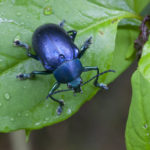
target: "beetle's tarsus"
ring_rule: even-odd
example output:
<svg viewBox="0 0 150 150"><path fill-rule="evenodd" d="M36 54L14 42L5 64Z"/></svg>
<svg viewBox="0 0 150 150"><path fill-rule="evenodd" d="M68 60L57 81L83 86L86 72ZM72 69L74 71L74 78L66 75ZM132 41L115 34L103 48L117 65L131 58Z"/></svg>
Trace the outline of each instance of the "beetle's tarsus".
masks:
<svg viewBox="0 0 150 150"><path fill-rule="evenodd" d="M16 78L19 78L21 80L31 79L35 77L35 74L32 73L28 74L22 74L22 73L16 76Z"/></svg>
<svg viewBox="0 0 150 150"><path fill-rule="evenodd" d="M16 41L13 41L14 46L16 46L20 45L20 41L18 40L14 40Z"/></svg>
<svg viewBox="0 0 150 150"><path fill-rule="evenodd" d="M62 29L63 28L66 21L64 20L62 20L59 25Z"/></svg>
<svg viewBox="0 0 150 150"><path fill-rule="evenodd" d="M21 80L24 80L24 74L20 74L15 77Z"/></svg>
<svg viewBox="0 0 150 150"><path fill-rule="evenodd" d="M90 48L89 47L92 43L92 36L90 36L85 42L83 46L83 50L84 49Z"/></svg>
<svg viewBox="0 0 150 150"><path fill-rule="evenodd" d="M16 76L18 78L21 80L29 79L36 78L34 77L38 74L43 75L51 74L51 72L49 71L32 71L31 73L27 73L23 74L22 73Z"/></svg>
<svg viewBox="0 0 150 150"><path fill-rule="evenodd" d="M83 91L82 88L80 93L83 94Z"/></svg>
<svg viewBox="0 0 150 150"><path fill-rule="evenodd" d="M97 87L99 87L103 89L108 90L109 89L107 85L102 83L95 83L93 84Z"/></svg>
<svg viewBox="0 0 150 150"><path fill-rule="evenodd" d="M76 94L77 93L73 92L73 95L76 96Z"/></svg>
<svg viewBox="0 0 150 150"><path fill-rule="evenodd" d="M78 55L79 60L82 56L83 56L85 52L89 47L92 43L92 36L90 36L84 43L81 48L80 50L81 50Z"/></svg>
<svg viewBox="0 0 150 150"><path fill-rule="evenodd" d="M74 41L77 34L77 31L75 30L71 30L67 32L72 40L73 41Z"/></svg>
<svg viewBox="0 0 150 150"><path fill-rule="evenodd" d="M30 46L27 44L19 40L16 40L13 42L15 46L21 47L25 48L27 52L27 56L28 56L34 59L39 60L38 56L36 55L31 54L30 51Z"/></svg>
<svg viewBox="0 0 150 150"><path fill-rule="evenodd" d="M47 98L46 96L47 99L50 98L54 101L60 104L59 105L59 106L57 110L57 114L60 115L62 112L64 104L64 101L62 100L58 100L53 97L52 98L53 93L49 93L51 94L48 94Z"/></svg>
<svg viewBox="0 0 150 150"><path fill-rule="evenodd" d="M13 42L15 46L22 47L29 51L30 48L29 45L19 40L16 40Z"/></svg>
<svg viewBox="0 0 150 150"><path fill-rule="evenodd" d="M96 78L94 82L94 85L97 87L99 87L103 89L108 90L108 89L107 85L102 83L98 83L99 75L99 68L97 67L84 67L83 72L92 71L93 70L97 71L97 75L95 76ZM113 70L108 70L104 72L103 73L109 72L107 71L112 72L116 72ZM88 83L90 81L89 79ZM91 79L92 79L92 78L91 77Z"/></svg>
<svg viewBox="0 0 150 150"><path fill-rule="evenodd" d="M57 109L57 114L60 115L62 113L63 109L64 108L60 105Z"/></svg>
<svg viewBox="0 0 150 150"><path fill-rule="evenodd" d="M61 114L63 110L64 102L63 100L59 100L59 105L60 105L57 110L57 114L60 115Z"/></svg>
<svg viewBox="0 0 150 150"><path fill-rule="evenodd" d="M49 95L49 93L46 97L47 101L50 96Z"/></svg>

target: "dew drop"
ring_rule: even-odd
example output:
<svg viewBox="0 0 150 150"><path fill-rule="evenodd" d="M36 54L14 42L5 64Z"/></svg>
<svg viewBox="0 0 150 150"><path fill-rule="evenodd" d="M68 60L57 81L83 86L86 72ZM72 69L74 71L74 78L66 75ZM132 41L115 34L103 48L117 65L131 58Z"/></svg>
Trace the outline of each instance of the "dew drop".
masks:
<svg viewBox="0 0 150 150"><path fill-rule="evenodd" d="M5 93L4 96L6 100L9 100L10 99L10 95L7 93Z"/></svg>
<svg viewBox="0 0 150 150"><path fill-rule="evenodd" d="M16 0L11 0L14 5L15 1Z"/></svg>
<svg viewBox="0 0 150 150"><path fill-rule="evenodd" d="M146 124L144 124L143 128L146 129L148 128L148 125Z"/></svg>
<svg viewBox="0 0 150 150"><path fill-rule="evenodd" d="M47 117L46 116L45 121L48 121L49 119L49 117Z"/></svg>
<svg viewBox="0 0 150 150"><path fill-rule="evenodd" d="M148 133L145 135L149 136L150 134Z"/></svg>
<svg viewBox="0 0 150 150"><path fill-rule="evenodd" d="M25 116L28 117L29 115L29 113L25 113Z"/></svg>
<svg viewBox="0 0 150 150"><path fill-rule="evenodd" d="M18 25L18 23L17 22L13 20L9 20L5 18L0 18L0 23L14 23Z"/></svg>
<svg viewBox="0 0 150 150"><path fill-rule="evenodd" d="M46 104L46 108L50 107L49 106L49 104Z"/></svg>
<svg viewBox="0 0 150 150"><path fill-rule="evenodd" d="M44 125L47 121L43 121Z"/></svg>
<svg viewBox="0 0 150 150"><path fill-rule="evenodd" d="M51 15L52 13L52 8L50 6L46 6L44 9L44 15Z"/></svg>
<svg viewBox="0 0 150 150"><path fill-rule="evenodd" d="M36 126L40 125L40 122L36 122L35 124Z"/></svg>
<svg viewBox="0 0 150 150"><path fill-rule="evenodd" d="M21 21L20 25L24 25L26 23L22 22Z"/></svg>
<svg viewBox="0 0 150 150"><path fill-rule="evenodd" d="M14 121L14 118L10 118L11 121Z"/></svg>
<svg viewBox="0 0 150 150"><path fill-rule="evenodd" d="M21 113L17 113L17 116L21 116Z"/></svg>
<svg viewBox="0 0 150 150"><path fill-rule="evenodd" d="M72 112L71 109L68 109L67 113L70 114Z"/></svg>
<svg viewBox="0 0 150 150"><path fill-rule="evenodd" d="M17 12L17 16L21 16L21 12Z"/></svg>

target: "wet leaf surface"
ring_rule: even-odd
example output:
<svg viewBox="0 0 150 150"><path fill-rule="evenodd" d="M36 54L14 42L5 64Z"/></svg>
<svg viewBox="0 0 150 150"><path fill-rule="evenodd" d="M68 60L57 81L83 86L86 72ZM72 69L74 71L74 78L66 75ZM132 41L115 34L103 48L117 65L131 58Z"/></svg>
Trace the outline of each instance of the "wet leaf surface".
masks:
<svg viewBox="0 0 150 150"><path fill-rule="evenodd" d="M38 26L47 23L59 23L65 19L66 21L65 30L75 29L79 32L75 41L76 45L80 48L82 44L89 36L93 37L91 46L81 60L83 66L98 66L101 72L110 69L116 70L116 73L109 73L100 77L99 81L107 84L111 82L131 64L134 58L133 56L126 60L126 57L128 49L134 50L132 44L138 31L133 28L127 28L125 27L117 28L121 19L128 18L133 18L140 19L124 0L115 0L111 1L83 0L70 1L68 0L61 1L47 0L43 1L37 0L29 0L31 1L23 0L2 0L0 3L0 29L1 33L0 46L0 90L1 88L0 96L0 132L9 132L14 130L23 129L29 130L36 129L62 121L73 115L80 108L82 104L91 99L94 94L99 90L93 86L92 82L82 88L84 94L78 94L74 97L73 92L60 93L54 96L59 99L64 99L65 105L63 112L59 117L56 112L58 104L50 100L46 100L49 91L52 87L55 81L53 75L43 76L38 76L33 80L29 80L21 81L15 78L18 73L28 73L34 70L44 70L43 66L39 62L27 57L23 49L14 47L12 43L15 38L18 37L23 41L31 45L32 34ZM96 72L83 73L81 78L85 81L96 74ZM59 90L66 88L66 85L62 85Z"/></svg>

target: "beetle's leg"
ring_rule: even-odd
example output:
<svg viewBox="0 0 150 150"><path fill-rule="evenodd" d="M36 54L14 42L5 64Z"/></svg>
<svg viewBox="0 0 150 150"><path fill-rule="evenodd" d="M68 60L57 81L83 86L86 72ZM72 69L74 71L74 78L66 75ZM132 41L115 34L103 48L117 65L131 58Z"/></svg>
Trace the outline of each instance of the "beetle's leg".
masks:
<svg viewBox="0 0 150 150"><path fill-rule="evenodd" d="M63 28L66 21L64 20L62 20L59 25L62 29Z"/></svg>
<svg viewBox="0 0 150 150"><path fill-rule="evenodd" d="M23 74L22 73L16 76L16 77L20 79L20 80L31 79L35 77L35 75L39 74L44 75L50 74L53 72L49 71L32 71L31 73L27 73Z"/></svg>
<svg viewBox="0 0 150 150"><path fill-rule="evenodd" d="M36 55L31 54L30 52L30 48L28 44L24 43L23 42L19 40L15 40L14 42L15 46L22 47L26 49L27 51L27 56L34 58L34 59L39 60L38 56Z"/></svg>
<svg viewBox="0 0 150 150"><path fill-rule="evenodd" d="M85 52L89 47L91 43L92 36L90 36L84 43L81 47L81 50L78 55L78 58L81 58Z"/></svg>
<svg viewBox="0 0 150 150"><path fill-rule="evenodd" d="M107 85L102 83L98 83L98 80L99 76L96 77L96 78L94 82L94 85L97 87L104 88L102 89L108 90L108 89ZM99 74L99 68L97 67L84 67L83 70L83 72L91 71L96 70L97 71L97 75Z"/></svg>
<svg viewBox="0 0 150 150"><path fill-rule="evenodd" d="M64 104L63 100L58 100L56 99L52 96L56 90L57 89L59 88L60 84L59 82L56 82L50 91L47 97L48 98L49 97L54 101L60 104L59 105L59 106L57 110L58 115L60 115L63 109Z"/></svg>
<svg viewBox="0 0 150 150"><path fill-rule="evenodd" d="M77 31L75 30L71 30L67 32L72 40L73 41L74 41L77 34Z"/></svg>

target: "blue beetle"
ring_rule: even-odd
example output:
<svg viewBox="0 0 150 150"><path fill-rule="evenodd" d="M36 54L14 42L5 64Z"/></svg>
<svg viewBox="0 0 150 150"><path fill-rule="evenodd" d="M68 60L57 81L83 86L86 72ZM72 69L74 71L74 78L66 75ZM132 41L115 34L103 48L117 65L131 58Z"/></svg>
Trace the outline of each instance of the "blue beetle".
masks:
<svg viewBox="0 0 150 150"><path fill-rule="evenodd" d="M100 87L105 89L109 89L108 88L105 84L101 83L101 84L98 83L99 71L98 67L83 67L81 62L80 59L83 55L89 46L90 46L92 37L89 37L84 43L79 50L75 44L74 43L75 38L77 33L75 30L71 30L67 32L63 29L64 21L59 24L60 25L52 24L46 24L41 26L36 29L32 37L32 45L35 52L35 55L31 54L30 51L30 47L25 43L19 40L15 40L14 43L17 46L23 47L27 50L27 54L28 56L40 61L43 65L45 69L45 71L33 71L30 73L26 74L20 74L16 77L22 80L34 78L37 74L45 75L48 74L53 74L57 81L52 88L49 93L47 97L48 98L49 97L53 100L59 103L59 106L56 113L61 114L64 104L63 100L58 100L53 97L53 94L57 93L56 89L58 89L61 83L63 84L67 84L69 89L73 90L75 93L78 92L82 92L81 90L81 86L83 85L81 77L82 72L85 72L93 70L97 71L97 75L93 78L92 79L96 78L94 82L95 87ZM103 73L109 72L113 72L113 70L108 70Z"/></svg>

